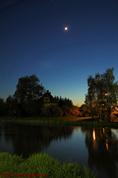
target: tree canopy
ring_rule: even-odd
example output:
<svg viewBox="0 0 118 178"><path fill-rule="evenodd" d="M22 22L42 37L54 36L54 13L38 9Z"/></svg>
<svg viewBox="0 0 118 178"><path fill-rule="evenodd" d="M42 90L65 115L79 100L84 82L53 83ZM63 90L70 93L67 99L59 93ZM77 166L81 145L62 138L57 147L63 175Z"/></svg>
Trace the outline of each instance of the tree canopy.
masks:
<svg viewBox="0 0 118 178"><path fill-rule="evenodd" d="M15 90L14 98L20 103L25 103L36 100L39 100L44 93L45 91L44 87L43 87L36 75L30 75L32 76L27 76L23 77L18 80L18 83L16 87L16 92Z"/></svg>
<svg viewBox="0 0 118 178"><path fill-rule="evenodd" d="M114 72L113 68L110 68L106 70L105 73L101 74L98 73L94 76L89 76L88 81L88 93L87 93L85 102L89 107L91 111L91 114L96 115L98 115L100 119L107 120L105 119L110 119L111 109L113 106L117 104L118 88L118 83L116 82L115 81L115 77L113 72Z"/></svg>

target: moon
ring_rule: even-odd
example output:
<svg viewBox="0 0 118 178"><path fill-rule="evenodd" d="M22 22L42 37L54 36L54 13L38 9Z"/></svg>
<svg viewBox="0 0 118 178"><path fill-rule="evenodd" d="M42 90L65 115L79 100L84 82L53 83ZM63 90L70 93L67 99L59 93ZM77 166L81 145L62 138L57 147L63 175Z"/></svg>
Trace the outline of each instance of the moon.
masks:
<svg viewBox="0 0 118 178"><path fill-rule="evenodd" d="M65 26L64 29L65 32L68 32L69 29L68 26Z"/></svg>

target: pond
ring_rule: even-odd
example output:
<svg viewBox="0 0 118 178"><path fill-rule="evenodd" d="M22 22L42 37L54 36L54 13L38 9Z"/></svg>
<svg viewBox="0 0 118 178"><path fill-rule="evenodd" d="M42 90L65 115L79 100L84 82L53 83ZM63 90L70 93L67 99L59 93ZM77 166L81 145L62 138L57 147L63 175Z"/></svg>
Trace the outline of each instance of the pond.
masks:
<svg viewBox="0 0 118 178"><path fill-rule="evenodd" d="M12 124L5 124L0 126L0 152L7 152L14 153L20 155L27 158L30 154L35 153L45 152L62 161L77 162L83 165L87 166L95 173L96 177L101 178L118 178L118 129L108 128L97 128L75 127L70 126L68 127L53 127L31 126Z"/></svg>

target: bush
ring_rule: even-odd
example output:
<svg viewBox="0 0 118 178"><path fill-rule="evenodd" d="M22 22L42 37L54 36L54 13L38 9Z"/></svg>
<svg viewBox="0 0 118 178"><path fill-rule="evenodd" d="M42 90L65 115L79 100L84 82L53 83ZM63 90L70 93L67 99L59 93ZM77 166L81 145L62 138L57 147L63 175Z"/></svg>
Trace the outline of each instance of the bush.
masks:
<svg viewBox="0 0 118 178"><path fill-rule="evenodd" d="M58 116L62 116L63 114L63 113L62 109L58 106L54 104L50 104L45 106L42 108L42 116L50 116L48 117L52 116L56 116L54 117Z"/></svg>

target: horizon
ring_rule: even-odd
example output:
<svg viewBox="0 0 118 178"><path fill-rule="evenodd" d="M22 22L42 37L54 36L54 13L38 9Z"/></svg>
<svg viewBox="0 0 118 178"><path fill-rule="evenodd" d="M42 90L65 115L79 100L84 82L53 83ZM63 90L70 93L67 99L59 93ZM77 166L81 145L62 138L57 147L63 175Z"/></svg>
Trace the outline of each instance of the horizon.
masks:
<svg viewBox="0 0 118 178"><path fill-rule="evenodd" d="M0 20L1 24L0 33L0 47L1 51L0 56L0 81L1 85L0 90L0 97L5 98L14 93L18 79L23 76L35 74L40 80L44 87L51 92L53 96L59 96L66 97L72 100L74 104L79 106L84 102L85 96L87 93L87 78L91 75L95 75L97 72L104 73L106 69L113 67L116 80L118 79L118 72L117 68L118 64L118 25L117 21L118 17L118 2L111 0L100 0L95 2L92 0L88 1L86 0L82 1L72 0L54 0L56 1L48 0L34 0L36 1L28 0L10 0L2 1L0 3Z"/></svg>
<svg viewBox="0 0 118 178"><path fill-rule="evenodd" d="M78 101L75 100L74 102L73 100L70 98L69 97L66 97L64 95L60 95L61 96L55 95L49 90L49 92L51 92L51 93L54 97L63 97L64 98L70 99L73 102L74 106L77 106L80 107L82 104L86 104L84 103L85 97L84 100L81 101L79 100L80 102L78 103ZM13 96L13 94L15 93L15 90L14 90L14 93L12 93L11 95L10 94L8 96L4 97L3 98L1 97L2 99L6 100L8 96ZM18 80L23 77L26 77L26 76L31 76L31 75L25 75L20 77L20 78L19 77L16 84L17 86ZM40 84L42 84L46 91L48 91L48 89L47 88L46 89L42 82L41 82L40 79L38 78L39 79ZM91 76L94 77L95 76L95 74L99 73L99 74L103 74L98 72L97 72L95 74L91 74L87 77ZM116 77L115 77L115 82L117 82ZM32 74L32 75L35 75L35 74ZM87 91L89 91L87 90ZM87 92L86 93L87 94ZM109 67L110 68L110 67ZM114 68L113 69L114 69ZM106 69L107 70L107 69ZM105 71L104 72L105 72ZM38 77L38 76L37 76ZM88 78L87 78L88 79Z"/></svg>

